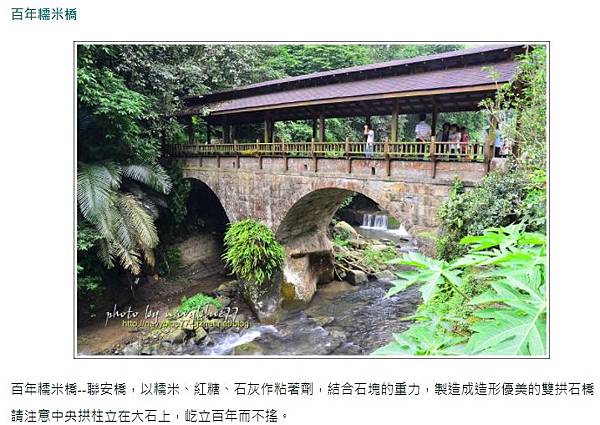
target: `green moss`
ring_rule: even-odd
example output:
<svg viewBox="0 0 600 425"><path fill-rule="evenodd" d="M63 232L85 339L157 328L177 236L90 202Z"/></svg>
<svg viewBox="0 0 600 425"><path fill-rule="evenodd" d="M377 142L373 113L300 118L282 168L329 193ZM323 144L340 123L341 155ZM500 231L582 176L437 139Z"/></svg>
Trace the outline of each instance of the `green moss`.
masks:
<svg viewBox="0 0 600 425"><path fill-rule="evenodd" d="M388 229L398 229L400 226L400 221L395 218L391 216L388 216Z"/></svg>
<svg viewBox="0 0 600 425"><path fill-rule="evenodd" d="M288 282L284 282L281 284L281 288L280 290L283 300L287 301L291 301L295 300L296 296L295 288L293 284Z"/></svg>

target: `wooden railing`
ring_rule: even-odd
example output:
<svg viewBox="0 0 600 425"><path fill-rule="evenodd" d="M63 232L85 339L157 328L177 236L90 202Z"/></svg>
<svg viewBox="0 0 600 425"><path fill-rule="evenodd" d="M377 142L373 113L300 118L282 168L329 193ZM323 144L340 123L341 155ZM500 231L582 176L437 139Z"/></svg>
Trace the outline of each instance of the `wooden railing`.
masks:
<svg viewBox="0 0 600 425"><path fill-rule="evenodd" d="M171 155L183 157L214 156L266 156L289 157L347 158L364 158L427 161L458 161L485 162L487 156L484 150L484 143L480 142L461 144L434 141L430 142L407 141L397 142L380 142L373 145L372 153L367 152L367 145L362 142L313 142L285 143L281 142L267 143L258 142L252 143L204 144L175 144L167 145L167 150Z"/></svg>

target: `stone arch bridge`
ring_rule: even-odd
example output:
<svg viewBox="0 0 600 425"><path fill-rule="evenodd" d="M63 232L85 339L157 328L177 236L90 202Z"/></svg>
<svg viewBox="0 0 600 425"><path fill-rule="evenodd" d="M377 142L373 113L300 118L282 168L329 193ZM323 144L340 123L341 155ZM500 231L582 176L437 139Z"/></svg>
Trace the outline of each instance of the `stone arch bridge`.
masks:
<svg viewBox="0 0 600 425"><path fill-rule="evenodd" d="M479 162L440 162L436 164L426 161L387 161L383 159L354 159L234 156L179 156L185 178L199 180L212 190L221 203L230 222L248 218L259 219L268 225L276 234L286 251L283 285L284 300L291 306L306 303L312 298L318 283L332 278L332 247L327 235L327 225L340 205L351 192L360 193L372 199L384 210L402 222L409 231L417 232L436 229L436 210L448 196L455 177L460 178L467 187L481 181L487 170L486 164Z"/></svg>

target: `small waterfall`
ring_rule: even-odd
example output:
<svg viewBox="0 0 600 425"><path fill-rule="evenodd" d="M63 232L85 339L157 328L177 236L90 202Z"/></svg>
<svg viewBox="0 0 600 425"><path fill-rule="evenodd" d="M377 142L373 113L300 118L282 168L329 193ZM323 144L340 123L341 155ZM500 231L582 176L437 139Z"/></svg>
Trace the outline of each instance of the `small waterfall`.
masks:
<svg viewBox="0 0 600 425"><path fill-rule="evenodd" d="M387 215L367 214L363 214L363 223L361 227L366 229L387 230L388 228L388 219Z"/></svg>

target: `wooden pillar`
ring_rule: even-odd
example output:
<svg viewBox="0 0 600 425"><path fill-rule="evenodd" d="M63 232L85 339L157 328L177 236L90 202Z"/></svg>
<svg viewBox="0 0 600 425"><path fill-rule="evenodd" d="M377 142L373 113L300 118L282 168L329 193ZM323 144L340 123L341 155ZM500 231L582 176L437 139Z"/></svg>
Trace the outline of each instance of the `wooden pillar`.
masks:
<svg viewBox="0 0 600 425"><path fill-rule="evenodd" d="M207 121L206 126L206 143L209 144L210 144L211 140L211 126Z"/></svg>
<svg viewBox="0 0 600 425"><path fill-rule="evenodd" d="M312 138L315 139L317 138L317 119L313 118L312 123Z"/></svg>
<svg viewBox="0 0 600 425"><path fill-rule="evenodd" d="M394 108L392 113L391 126L391 142L393 143L397 143L398 125L399 106L397 102L394 104Z"/></svg>
<svg viewBox="0 0 600 425"><path fill-rule="evenodd" d="M274 143L275 137L274 138L275 128L275 122L274 120L270 120L270 124L269 135L270 138L269 143Z"/></svg>
<svg viewBox="0 0 600 425"><path fill-rule="evenodd" d="M323 115L320 115L319 118L319 141L320 143L324 143L325 141L325 119Z"/></svg>
<svg viewBox="0 0 600 425"><path fill-rule="evenodd" d="M350 144L349 137L346 137L345 142L345 156L347 160L347 172L350 173L351 173L352 164L351 161L352 161L350 153Z"/></svg>
<svg viewBox="0 0 600 425"><path fill-rule="evenodd" d="M236 168L240 169L240 159L239 150L238 141L235 137L233 141L235 154L236 156ZM235 131L234 132L235 134Z"/></svg>
<svg viewBox="0 0 600 425"><path fill-rule="evenodd" d="M384 142L384 153L386 164L386 175L388 178L391 174L391 168L389 150L389 141L387 137L385 137Z"/></svg>
<svg viewBox="0 0 600 425"><path fill-rule="evenodd" d="M437 128L436 130L437 124L438 112L438 108L436 99L434 97L433 101L432 114L432 122L431 124L432 134L434 137L437 133Z"/></svg>
<svg viewBox="0 0 600 425"><path fill-rule="evenodd" d="M264 130L263 143L269 143L270 141L270 123L268 119L265 119L264 122Z"/></svg>
<svg viewBox="0 0 600 425"><path fill-rule="evenodd" d="M317 158L315 150L315 140L313 137L311 140L311 154L313 161L313 171L316 172L317 170Z"/></svg>
<svg viewBox="0 0 600 425"><path fill-rule="evenodd" d="M284 171L288 171L288 159L285 142L281 141L281 155L283 156L284 160Z"/></svg>
<svg viewBox="0 0 600 425"><path fill-rule="evenodd" d="M259 139L256 139L256 144L258 159L259 165L259 169L261 169L262 171L263 165L263 159L261 154L260 147L259 145L260 141Z"/></svg>
<svg viewBox="0 0 600 425"><path fill-rule="evenodd" d="M187 117L187 129L188 139L188 143L193 144L194 142L194 133L193 118L191 115Z"/></svg>
<svg viewBox="0 0 600 425"><path fill-rule="evenodd" d="M233 125L232 128L232 137L234 140L235 141L239 140L239 125Z"/></svg>
<svg viewBox="0 0 600 425"><path fill-rule="evenodd" d="M229 144L230 142L230 125L228 124L224 124L223 127L223 141L225 144Z"/></svg>
<svg viewBox="0 0 600 425"><path fill-rule="evenodd" d="M435 154L436 150L436 139L435 132L431 137L430 147L429 149L431 165L431 178L435 178L436 173L437 163Z"/></svg>

